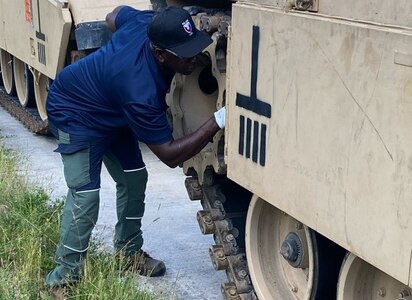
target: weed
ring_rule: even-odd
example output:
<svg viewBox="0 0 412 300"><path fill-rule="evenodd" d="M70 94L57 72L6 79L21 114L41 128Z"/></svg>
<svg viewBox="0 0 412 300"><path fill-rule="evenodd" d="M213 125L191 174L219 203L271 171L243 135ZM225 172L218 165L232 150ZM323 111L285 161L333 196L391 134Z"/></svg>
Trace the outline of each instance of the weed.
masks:
<svg viewBox="0 0 412 300"><path fill-rule="evenodd" d="M63 200L55 202L51 204L49 196L40 188L31 186L23 176L19 175L17 167L20 162L18 157L12 152L4 149L0 142L0 300L24 300L53 299L48 288L44 283L45 276L55 265L53 257L59 237L60 220ZM85 264L82 280L77 285L68 288L68 294L67 299L86 300L133 300L137 299L148 300L154 298L150 294L136 289L136 274L118 273L116 259L109 253L96 251L97 247L92 246Z"/></svg>

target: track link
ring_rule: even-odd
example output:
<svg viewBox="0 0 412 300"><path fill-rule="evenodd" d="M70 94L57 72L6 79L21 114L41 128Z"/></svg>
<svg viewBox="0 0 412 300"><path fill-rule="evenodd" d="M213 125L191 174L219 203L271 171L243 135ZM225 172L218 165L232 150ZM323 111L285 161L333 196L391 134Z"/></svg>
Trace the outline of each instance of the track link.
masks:
<svg viewBox="0 0 412 300"><path fill-rule="evenodd" d="M41 120L40 116L39 116L36 108L28 108L22 107L20 103L17 98L11 96L5 93L5 92L0 86L0 105L10 114L18 120L30 131L37 134L45 135L49 134L48 128L48 124L47 120L45 121Z"/></svg>
<svg viewBox="0 0 412 300"><path fill-rule="evenodd" d="M209 254L213 265L216 270L225 270L229 282L222 283L221 288L224 299L237 300L245 300L258 299L255 295L249 275L246 258L245 249L245 226L247 210L251 199L251 193L238 185L225 176L215 174L207 169L202 186L196 177L187 177L185 181L185 185L191 200L200 200L203 208L197 214L197 218L202 234L213 234L214 240L216 244L209 247Z"/></svg>

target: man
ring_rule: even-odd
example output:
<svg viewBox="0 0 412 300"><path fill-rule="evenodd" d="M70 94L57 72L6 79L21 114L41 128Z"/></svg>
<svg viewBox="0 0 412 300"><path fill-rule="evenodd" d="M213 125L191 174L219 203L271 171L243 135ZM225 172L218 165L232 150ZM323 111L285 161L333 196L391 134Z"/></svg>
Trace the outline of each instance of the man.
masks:
<svg viewBox="0 0 412 300"><path fill-rule="evenodd" d="M190 16L184 9L173 7L166 8L155 14L151 11L139 11L127 6L120 6L105 17L109 28L114 33L111 40L99 50L62 70L58 75L48 94L47 111L51 130L58 142L57 152L61 154L64 166L65 179L69 189L63 213L60 242L56 251L56 268L47 275L46 283L51 286L59 286L78 281L89 244L90 236L98 217L101 166L103 161L117 186L117 213L118 221L115 227L114 243L116 251L122 253L132 262L137 258L141 262L138 271L141 275L162 276L166 269L164 263L151 257L141 250L143 242L141 227L141 220L143 216L147 173L137 142L144 142L162 162L173 168L198 153L225 124L225 109L221 109L194 133L174 141L167 121L165 97L175 73L190 74L195 68L196 56L213 41L208 35L196 29Z"/></svg>

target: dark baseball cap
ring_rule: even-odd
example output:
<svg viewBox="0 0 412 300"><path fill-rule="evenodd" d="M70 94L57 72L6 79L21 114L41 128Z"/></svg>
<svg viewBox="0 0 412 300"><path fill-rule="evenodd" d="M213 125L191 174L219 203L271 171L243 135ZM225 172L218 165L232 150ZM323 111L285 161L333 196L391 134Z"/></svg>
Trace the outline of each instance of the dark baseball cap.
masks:
<svg viewBox="0 0 412 300"><path fill-rule="evenodd" d="M212 40L209 35L202 31L197 30L189 13L185 9L171 6L157 11L148 27L148 34L149 38L154 45L160 48L169 50L181 57L188 58L193 57L202 52L206 47L212 43Z"/></svg>

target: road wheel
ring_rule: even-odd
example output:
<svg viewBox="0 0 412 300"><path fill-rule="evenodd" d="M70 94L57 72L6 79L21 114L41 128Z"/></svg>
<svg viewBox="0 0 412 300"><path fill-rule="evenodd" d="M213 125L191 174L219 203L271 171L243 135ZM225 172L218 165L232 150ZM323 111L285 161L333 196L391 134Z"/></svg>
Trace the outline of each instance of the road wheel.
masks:
<svg viewBox="0 0 412 300"><path fill-rule="evenodd" d="M40 116L40 117L43 121L47 120L46 103L48 92L51 82L51 81L48 77L44 75L39 73L36 77L35 84L34 83L35 98L38 112Z"/></svg>
<svg viewBox="0 0 412 300"><path fill-rule="evenodd" d="M339 280L337 296L337 300L356 300L389 299L412 300L412 290L405 285L386 274L353 254L348 253L345 258L341 271Z"/></svg>
<svg viewBox="0 0 412 300"><path fill-rule="evenodd" d="M24 107L35 107L35 101L33 81L33 76L27 65L22 61L14 57L13 60L13 69L16 92L21 105Z"/></svg>
<svg viewBox="0 0 412 300"><path fill-rule="evenodd" d="M293 300L300 299L335 299L337 281L340 267L345 251L341 248L316 232L257 196L253 196L248 212L246 224L246 253L251 280L258 298L267 300L272 299Z"/></svg>
<svg viewBox="0 0 412 300"><path fill-rule="evenodd" d="M14 78L13 73L13 57L11 54L4 50L0 50L0 66L3 84L5 91L8 95L15 95L16 93Z"/></svg>

